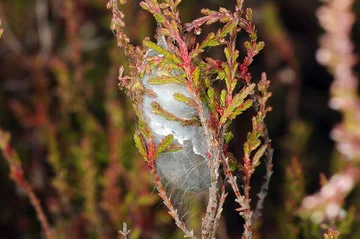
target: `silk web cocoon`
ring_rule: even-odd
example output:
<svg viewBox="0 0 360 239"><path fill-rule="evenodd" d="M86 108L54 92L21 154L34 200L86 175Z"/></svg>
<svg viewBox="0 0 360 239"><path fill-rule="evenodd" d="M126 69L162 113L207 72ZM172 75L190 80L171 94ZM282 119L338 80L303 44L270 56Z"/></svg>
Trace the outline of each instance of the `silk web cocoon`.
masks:
<svg viewBox="0 0 360 239"><path fill-rule="evenodd" d="M171 121L158 114L154 114L152 108L152 102L156 102L165 110L173 114L179 118L192 120L198 114L197 110L194 108L174 99L173 94L180 93L190 98L193 98L184 85L172 83L157 85L150 84L148 80L156 76L168 76L178 74L174 71L169 73L161 71L155 66L149 75L145 75L140 81L144 87L150 89L158 95L154 98L144 94L141 109L145 120L153 132L153 137L156 144L160 143L163 138L170 134L174 136L174 143L182 145L183 149L176 152L162 152L156 160L156 166L158 173L163 181L169 186L186 191L202 191L207 190L210 186L210 173L206 153L208 150L204 130L201 126L193 125L187 126L183 126L181 122ZM148 50L145 57L156 55L162 57L155 50ZM169 50L163 37L157 44L167 50ZM209 119L209 112L205 105L203 108Z"/></svg>

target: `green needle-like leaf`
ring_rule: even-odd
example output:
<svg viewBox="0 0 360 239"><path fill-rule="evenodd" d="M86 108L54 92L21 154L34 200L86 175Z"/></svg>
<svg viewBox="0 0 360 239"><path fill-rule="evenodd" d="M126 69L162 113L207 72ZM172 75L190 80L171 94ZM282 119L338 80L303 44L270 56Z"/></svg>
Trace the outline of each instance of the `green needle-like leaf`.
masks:
<svg viewBox="0 0 360 239"><path fill-rule="evenodd" d="M174 136L172 135L167 135L167 137L166 135L158 145L156 151L156 157L158 157L160 153L166 151L167 147L171 145L170 144L173 142Z"/></svg>

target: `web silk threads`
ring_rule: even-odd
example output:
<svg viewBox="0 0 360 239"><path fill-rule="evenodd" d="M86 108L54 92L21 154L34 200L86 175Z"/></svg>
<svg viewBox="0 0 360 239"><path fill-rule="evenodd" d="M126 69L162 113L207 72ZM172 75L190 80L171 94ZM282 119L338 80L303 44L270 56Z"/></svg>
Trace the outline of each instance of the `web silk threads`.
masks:
<svg viewBox="0 0 360 239"><path fill-rule="evenodd" d="M149 75L145 75L139 82L146 88L155 92L157 96L153 98L144 94L141 109L145 120L152 131L155 143L159 144L164 137L171 134L175 137L173 143L182 145L182 150L175 152L162 152L156 160L156 167L159 175L166 184L177 189L194 192L198 192L208 190L210 186L210 173L206 153L208 150L204 130L201 126L196 125L184 126L180 122L168 120L163 116L153 113L152 104L154 102L158 103L162 108L179 118L191 120L198 115L196 109L184 103L174 99L174 93L180 93L190 98L193 98L184 85L170 83L158 85L150 84L149 79L156 76L167 76L176 75L175 71L168 73L169 72L160 71L158 67L154 67ZM150 49L146 52L144 64L146 64L146 57L153 56L163 57L155 51ZM167 50L169 50L164 37L160 37L158 45ZM207 108L203 105L205 112L209 112Z"/></svg>

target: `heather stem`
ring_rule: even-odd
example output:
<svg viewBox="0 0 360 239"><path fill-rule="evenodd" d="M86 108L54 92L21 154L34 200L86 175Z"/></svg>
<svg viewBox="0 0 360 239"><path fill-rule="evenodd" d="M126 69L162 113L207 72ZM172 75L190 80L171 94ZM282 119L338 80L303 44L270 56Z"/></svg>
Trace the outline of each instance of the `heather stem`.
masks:
<svg viewBox="0 0 360 239"><path fill-rule="evenodd" d="M39 221L41 225L43 231L47 239L55 239L55 235L53 234L52 229L38 199L32 187L26 179L24 175L23 169L22 169L20 160L18 158L17 154L11 147L9 143L10 141L10 135L7 133L0 130L0 148L2 151L4 157L9 164L10 168L10 176L18 186L20 186L26 193L29 198L30 202L34 208Z"/></svg>

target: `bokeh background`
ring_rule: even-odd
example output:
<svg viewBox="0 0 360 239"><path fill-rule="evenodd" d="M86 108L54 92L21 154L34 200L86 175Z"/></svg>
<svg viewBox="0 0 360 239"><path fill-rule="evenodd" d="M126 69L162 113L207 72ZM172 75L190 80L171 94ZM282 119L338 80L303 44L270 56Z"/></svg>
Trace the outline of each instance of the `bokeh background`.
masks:
<svg viewBox="0 0 360 239"><path fill-rule="evenodd" d="M0 127L12 134L11 146L19 153L26 176L34 188L51 223L56 230L57 238L120 238L118 232L125 221L132 230L132 238L183 238L167 213L155 191L146 165L134 146L133 139L135 116L129 101L117 86L118 66L128 64L122 50L116 46L115 38L110 28L111 12L106 9L107 0L1 0L0 5L0 17L3 21L4 34L0 40ZM328 133L342 117L328 107L329 92L332 76L315 60L319 37L322 33L316 17L316 9L323 3L315 0L245 0L245 6L253 8L259 39L265 41L266 47L256 58L251 67L252 76L256 82L263 71L267 72L273 94L271 101L273 109L266 120L274 149L274 172L265 206L263 219L256 227L255 238L321 238L325 227L314 225L297 217L297 210L303 197L319 189L319 173L328 176L343 166ZM0 156L0 239L24 239L42 238L40 225L25 193L9 179L9 167L5 159ZM138 6L139 0L129 0L128 4L122 7L125 17L127 31L134 44L140 44L147 35L153 39L156 24L152 16ZM185 0L179 5L184 23L200 16L200 8L217 9L221 6L231 9L235 1L205 0ZM242 222L234 210L235 206L230 195L225 205L224 218L221 227L223 238L239 238L242 232ZM344 227L342 238L360 238L359 224L360 217L354 208L359 205L360 191L356 187L349 197L346 206L353 208L349 215L355 216ZM243 136L251 127L249 116L244 115L232 126L235 137L229 148L236 155L241 155ZM356 45L355 51L359 54L360 22L356 21L353 31L353 38ZM262 168L254 176L253 184L254 198L262 179ZM192 208L198 207L194 197L181 206ZM191 216L187 222L197 228L201 222ZM242 43L247 37L245 33L239 37L239 47L243 54ZM353 12L360 13L360 8L358 0Z"/></svg>

